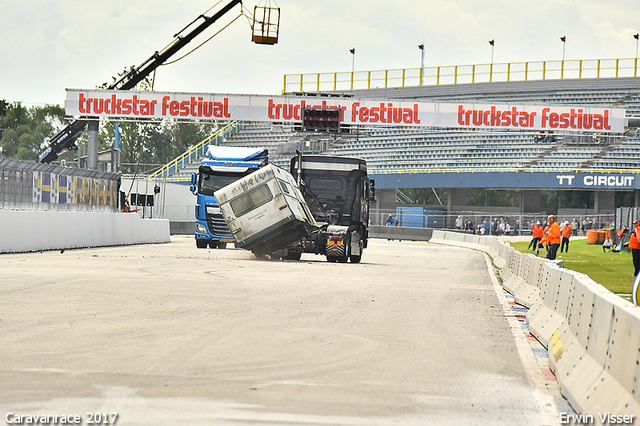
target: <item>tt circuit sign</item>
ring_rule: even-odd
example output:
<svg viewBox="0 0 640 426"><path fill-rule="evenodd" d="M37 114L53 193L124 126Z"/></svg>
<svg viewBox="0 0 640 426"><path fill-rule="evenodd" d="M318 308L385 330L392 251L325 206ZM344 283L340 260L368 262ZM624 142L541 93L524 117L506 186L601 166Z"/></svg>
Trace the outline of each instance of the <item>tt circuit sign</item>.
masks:
<svg viewBox="0 0 640 426"><path fill-rule="evenodd" d="M607 174L601 175L595 174L560 174L555 176L558 182L558 187L561 188L565 187L572 188L586 188L590 189L597 188L617 188L622 189L637 188L636 181L637 176L633 175L617 175Z"/></svg>
<svg viewBox="0 0 640 426"><path fill-rule="evenodd" d="M150 92L67 89L65 107L67 114L74 116L118 117L133 118L165 118L291 122L301 122L304 107L333 108L339 109L341 123L352 125L379 125L501 129L543 131L571 131L609 133L623 133L625 109L584 106L568 106L410 102L403 100L380 100L349 98L320 98L316 97Z"/></svg>

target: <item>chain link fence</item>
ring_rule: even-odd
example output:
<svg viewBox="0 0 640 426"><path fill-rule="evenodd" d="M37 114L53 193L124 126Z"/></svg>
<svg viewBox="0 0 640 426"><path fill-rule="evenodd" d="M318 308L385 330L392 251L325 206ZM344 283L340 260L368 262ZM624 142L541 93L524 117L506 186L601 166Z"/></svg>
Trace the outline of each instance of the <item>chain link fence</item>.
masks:
<svg viewBox="0 0 640 426"><path fill-rule="evenodd" d="M7 210L71 211L92 211L114 212L119 211L119 203L118 194L120 179L120 175L115 173L107 173L91 170L67 167L50 164L41 164L37 162L0 158L0 209Z"/></svg>
<svg viewBox="0 0 640 426"><path fill-rule="evenodd" d="M399 206L394 209L371 209L370 214L371 225L385 226L390 215L393 220L393 226L397 226L453 230L457 229L484 235L516 235L531 236L531 224L539 222L544 226L549 215L543 212L537 213L520 213L512 209L493 209L485 211L456 211L448 212L444 207L409 207ZM560 222L566 221L572 226L574 235L585 235L589 230L609 228L616 220L615 213L598 214L590 212L578 214L574 212L559 213L555 218Z"/></svg>

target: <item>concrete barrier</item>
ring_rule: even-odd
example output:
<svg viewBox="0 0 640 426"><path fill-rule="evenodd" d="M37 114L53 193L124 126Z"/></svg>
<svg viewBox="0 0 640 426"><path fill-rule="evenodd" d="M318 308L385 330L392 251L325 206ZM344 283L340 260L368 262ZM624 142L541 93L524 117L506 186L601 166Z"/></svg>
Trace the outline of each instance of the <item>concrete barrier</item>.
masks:
<svg viewBox="0 0 640 426"><path fill-rule="evenodd" d="M399 226L395 227L379 226L369 226L369 236L372 238L381 238L398 240L417 241L429 241L432 237L432 232L436 232L432 229L424 228L412 228Z"/></svg>
<svg viewBox="0 0 640 426"><path fill-rule="evenodd" d="M141 219L137 214L131 213L84 212L42 211L26 211L0 210L0 253L21 252L60 249L152 243L163 243L170 242L169 221L160 219Z"/></svg>
<svg viewBox="0 0 640 426"><path fill-rule="evenodd" d="M472 248L484 251L492 257L495 265L501 269L500 273L505 289L513 293L516 302L530 307L527 316L530 331L548 349L550 366L556 375L561 390L576 412L590 414L594 424L628 423L632 415L637 421L640 416L640 308L615 295L585 275L562 268L562 262L556 262L517 252L509 246L491 237L481 237L477 239L461 239L443 231L434 231L431 242ZM606 418L607 413L618 417Z"/></svg>

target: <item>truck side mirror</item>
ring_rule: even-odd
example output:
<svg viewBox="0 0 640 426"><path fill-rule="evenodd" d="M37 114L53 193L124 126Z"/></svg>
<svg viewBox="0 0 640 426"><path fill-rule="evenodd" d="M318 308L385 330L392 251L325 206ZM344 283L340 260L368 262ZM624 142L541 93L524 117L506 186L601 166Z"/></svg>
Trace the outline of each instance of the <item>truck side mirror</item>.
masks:
<svg viewBox="0 0 640 426"><path fill-rule="evenodd" d="M196 192L197 174L195 173L194 172L191 176L191 180L190 191L195 194Z"/></svg>
<svg viewBox="0 0 640 426"><path fill-rule="evenodd" d="M370 189L369 200L370 202L375 201L375 180L371 179L369 183L370 183Z"/></svg>

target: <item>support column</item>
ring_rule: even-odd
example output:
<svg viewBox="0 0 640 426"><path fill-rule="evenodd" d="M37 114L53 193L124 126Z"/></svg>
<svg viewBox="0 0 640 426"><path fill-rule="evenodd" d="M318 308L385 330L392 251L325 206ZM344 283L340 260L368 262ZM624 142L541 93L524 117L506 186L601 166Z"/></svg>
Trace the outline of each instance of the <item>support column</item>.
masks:
<svg viewBox="0 0 640 426"><path fill-rule="evenodd" d="M521 213L536 213L542 211L540 204L541 194L541 190L521 190L520 205L520 209Z"/></svg>
<svg viewBox="0 0 640 426"><path fill-rule="evenodd" d="M99 120L97 119L88 121L88 132L87 155L87 169L94 170L98 170L98 138Z"/></svg>
<svg viewBox="0 0 640 426"><path fill-rule="evenodd" d="M395 188L391 189L376 189L376 213L375 217L372 217L372 224L377 225L383 225L387 215L391 213L395 215L396 207L396 191L398 191Z"/></svg>
<svg viewBox="0 0 640 426"><path fill-rule="evenodd" d="M468 188L451 188L449 191L449 205L454 206L467 206L468 196Z"/></svg>
<svg viewBox="0 0 640 426"><path fill-rule="evenodd" d="M594 191L594 210L596 214L601 213L609 213L615 211L615 191Z"/></svg>

